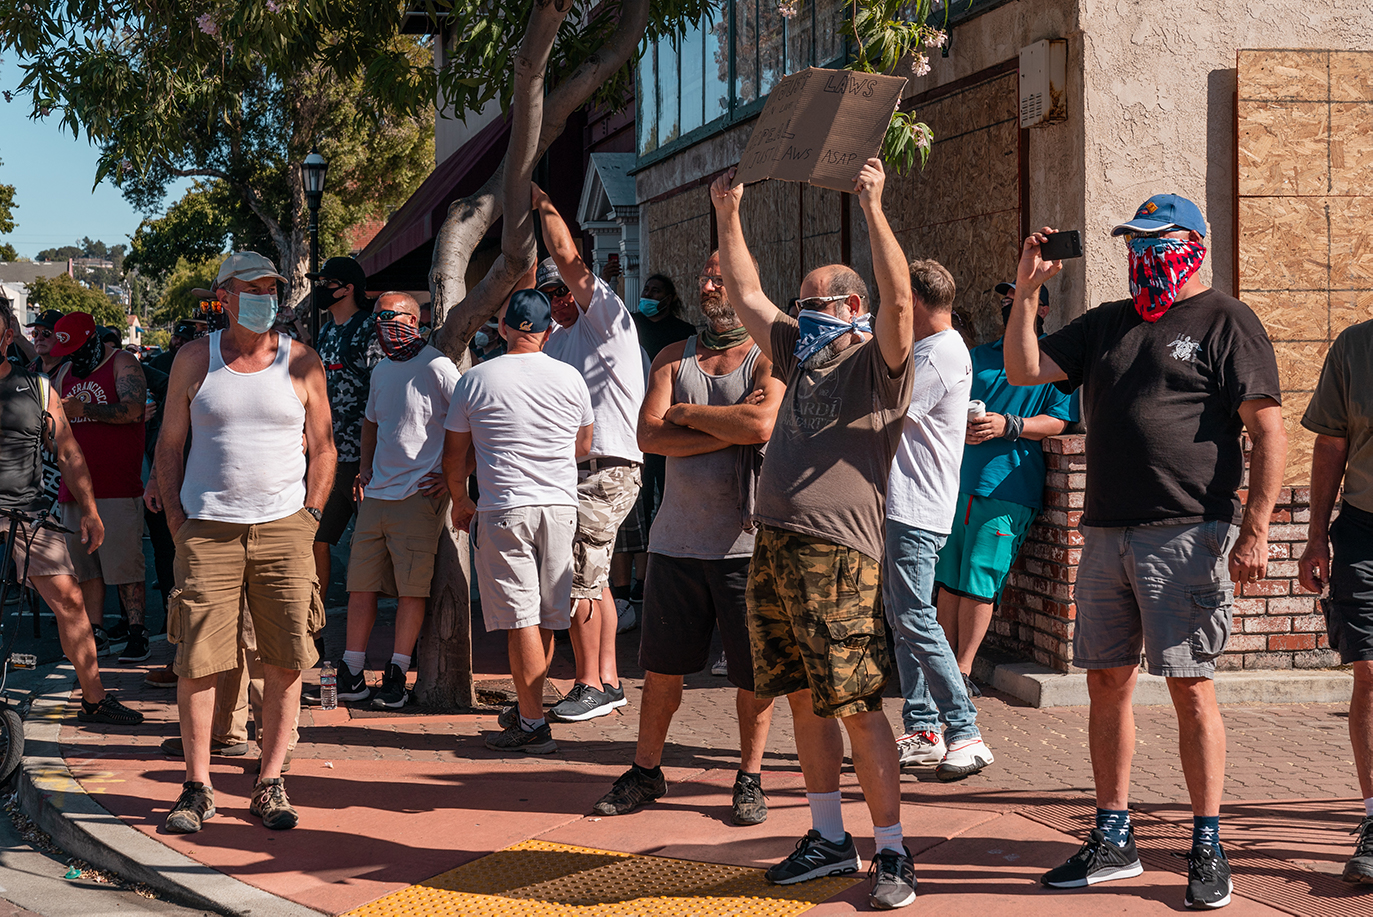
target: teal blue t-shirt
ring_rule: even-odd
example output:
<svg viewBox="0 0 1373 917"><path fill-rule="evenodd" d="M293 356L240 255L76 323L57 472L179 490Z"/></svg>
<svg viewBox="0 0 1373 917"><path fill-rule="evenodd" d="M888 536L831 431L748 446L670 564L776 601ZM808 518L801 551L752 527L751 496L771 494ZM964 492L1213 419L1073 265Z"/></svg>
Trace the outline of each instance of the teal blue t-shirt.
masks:
<svg viewBox="0 0 1373 917"><path fill-rule="evenodd" d="M1014 441L995 438L977 445L965 446L960 478L960 492L968 494L990 497L1040 509L1046 470L1040 441L1022 439ZM970 398L983 401L988 412L1028 417L1044 414L1070 422L1078 418L1077 395L1067 396L1051 384L1032 386L1011 386L1005 375L1002 341L998 340L971 350L973 374Z"/></svg>

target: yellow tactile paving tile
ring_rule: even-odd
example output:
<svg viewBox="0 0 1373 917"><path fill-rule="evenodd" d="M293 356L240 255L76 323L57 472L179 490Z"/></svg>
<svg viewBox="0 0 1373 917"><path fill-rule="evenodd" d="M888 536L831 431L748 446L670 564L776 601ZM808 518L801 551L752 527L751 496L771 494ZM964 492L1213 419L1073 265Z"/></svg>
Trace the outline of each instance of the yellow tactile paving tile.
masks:
<svg viewBox="0 0 1373 917"><path fill-rule="evenodd" d="M504 849L349 912L349 917L565 917L792 917L853 886L861 876L819 879L786 888L768 884L759 869L619 853L532 840Z"/></svg>

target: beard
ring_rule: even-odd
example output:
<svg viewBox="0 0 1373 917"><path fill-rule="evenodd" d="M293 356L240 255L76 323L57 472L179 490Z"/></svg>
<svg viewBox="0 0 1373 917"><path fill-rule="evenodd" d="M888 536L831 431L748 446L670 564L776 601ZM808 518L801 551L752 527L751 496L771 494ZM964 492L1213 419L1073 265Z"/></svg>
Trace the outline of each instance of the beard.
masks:
<svg viewBox="0 0 1373 917"><path fill-rule="evenodd" d="M740 322L735 312L728 302L723 292L716 290L700 292L700 305L703 313L715 330L720 331L726 331L738 326Z"/></svg>

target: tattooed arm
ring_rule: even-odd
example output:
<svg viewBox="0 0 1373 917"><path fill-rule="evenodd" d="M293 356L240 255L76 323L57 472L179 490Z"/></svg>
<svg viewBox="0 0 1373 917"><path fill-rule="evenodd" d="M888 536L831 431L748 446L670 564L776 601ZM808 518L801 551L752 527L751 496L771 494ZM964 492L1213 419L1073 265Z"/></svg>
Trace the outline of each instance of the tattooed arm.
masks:
<svg viewBox="0 0 1373 917"><path fill-rule="evenodd" d="M125 351L117 351L113 354L117 402L104 405L86 403L75 397L70 397L62 401L66 416L70 419L84 418L93 421L115 424L135 423L143 420L147 393L146 379L137 359Z"/></svg>

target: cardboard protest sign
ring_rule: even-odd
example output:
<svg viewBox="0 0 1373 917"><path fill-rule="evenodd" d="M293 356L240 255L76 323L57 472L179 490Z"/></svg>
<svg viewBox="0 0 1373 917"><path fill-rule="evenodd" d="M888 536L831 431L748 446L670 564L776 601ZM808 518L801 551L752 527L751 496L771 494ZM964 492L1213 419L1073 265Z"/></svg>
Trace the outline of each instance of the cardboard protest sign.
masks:
<svg viewBox="0 0 1373 917"><path fill-rule="evenodd" d="M906 83L906 78L850 71L809 68L786 77L773 88L742 157L733 184L751 183L768 178L805 182L832 190L852 191L854 180L866 159L877 155L891 118Z"/></svg>

